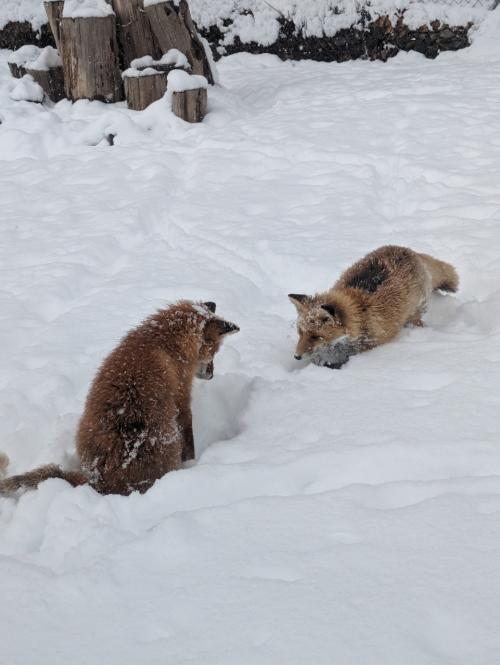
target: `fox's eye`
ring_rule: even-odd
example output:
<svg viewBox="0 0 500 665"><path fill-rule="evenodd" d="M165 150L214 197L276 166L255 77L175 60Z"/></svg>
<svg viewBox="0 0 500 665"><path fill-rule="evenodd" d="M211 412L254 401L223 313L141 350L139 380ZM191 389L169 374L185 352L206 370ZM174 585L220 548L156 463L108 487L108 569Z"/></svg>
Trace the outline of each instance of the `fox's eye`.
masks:
<svg viewBox="0 0 500 665"><path fill-rule="evenodd" d="M317 341L321 338L317 335L311 335L310 338L311 341Z"/></svg>

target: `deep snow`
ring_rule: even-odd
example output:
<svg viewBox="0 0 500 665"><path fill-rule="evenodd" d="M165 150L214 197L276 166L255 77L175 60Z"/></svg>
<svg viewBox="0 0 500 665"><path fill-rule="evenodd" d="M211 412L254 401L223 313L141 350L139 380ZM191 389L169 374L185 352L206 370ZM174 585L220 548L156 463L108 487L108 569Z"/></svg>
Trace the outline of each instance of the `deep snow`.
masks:
<svg viewBox="0 0 500 665"><path fill-rule="evenodd" d="M4 51L0 68L0 252L1 448L9 454L13 473L50 461L72 464L74 430L95 368L126 330L169 300L186 297L216 300L219 312L242 327L217 356L215 380L196 384L193 408L198 459L193 466L165 476L145 496L107 497L54 480L17 500L0 498L0 662L9 665L167 664L234 665L497 665L500 642L500 384L500 122L500 10L494 12L471 49L429 61L415 54L401 54L389 62L281 63L276 57L241 54L220 61L221 88L209 90L209 113L202 125L188 125L169 114L165 99L141 114L97 103L60 103L53 107L13 101ZM353 358L340 372L300 364L293 360L295 311L285 294L327 288L348 264L382 243L401 243L455 263L463 284L456 297L434 297L423 329L406 329L392 344ZM103 137L116 133L112 148Z"/></svg>

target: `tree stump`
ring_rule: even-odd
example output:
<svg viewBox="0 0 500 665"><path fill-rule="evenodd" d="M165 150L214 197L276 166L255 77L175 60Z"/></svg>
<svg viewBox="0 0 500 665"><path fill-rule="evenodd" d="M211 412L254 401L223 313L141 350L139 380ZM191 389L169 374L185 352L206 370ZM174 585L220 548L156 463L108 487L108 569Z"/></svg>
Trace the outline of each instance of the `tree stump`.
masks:
<svg viewBox="0 0 500 665"><path fill-rule="evenodd" d="M167 88L167 77L166 73L150 68L142 70L132 69L127 70L123 73L123 77L128 108L134 110L143 110L156 101L162 98Z"/></svg>
<svg viewBox="0 0 500 665"><path fill-rule="evenodd" d="M193 123L201 122L206 114L207 106L207 88L199 88L197 89L187 90L179 92L173 92L172 99L172 110L175 115L188 122Z"/></svg>
<svg viewBox="0 0 500 665"><path fill-rule="evenodd" d="M36 46L30 45L26 45L13 53L8 60L8 64L12 75L16 78L21 78L28 73L36 83L40 85L45 93L52 101L57 102L65 96L62 63L57 51L53 47L49 46L42 49Z"/></svg>
<svg viewBox="0 0 500 665"><path fill-rule="evenodd" d="M41 86L45 93L53 102L57 102L65 97L63 70L62 64L58 66L53 66L46 70L40 69L33 69L28 66L25 71Z"/></svg>
<svg viewBox="0 0 500 665"><path fill-rule="evenodd" d="M50 27L56 44L56 48L60 51L60 24L62 17L64 4L64 0L45 0L44 5Z"/></svg>
<svg viewBox="0 0 500 665"><path fill-rule="evenodd" d="M202 42L194 26L186 0L180 0L179 5L175 5L173 1L144 0L144 8L157 41L163 54L174 47L186 55L190 64L193 73L204 75L210 83L214 82L212 71Z"/></svg>
<svg viewBox="0 0 500 665"><path fill-rule="evenodd" d="M58 53L53 47L49 46L42 49L35 46L28 45L19 49L11 55L8 62L12 75L18 79L28 73L34 81L41 86L47 96L54 101L59 101L64 95L64 89L62 63Z"/></svg>
<svg viewBox="0 0 500 665"><path fill-rule="evenodd" d="M123 99L123 88L118 69L118 49L116 37L116 20L114 14L95 16L75 17L63 15L60 34L61 54L63 59L64 77L66 96L72 100L85 99L109 102L115 102Z"/></svg>
<svg viewBox="0 0 500 665"><path fill-rule="evenodd" d="M157 42L149 21L144 11L142 0L112 0L112 5L116 15L117 27L117 34L120 53L120 59L123 69L130 67L133 59L150 54L156 58L161 56L162 52L160 47Z"/></svg>

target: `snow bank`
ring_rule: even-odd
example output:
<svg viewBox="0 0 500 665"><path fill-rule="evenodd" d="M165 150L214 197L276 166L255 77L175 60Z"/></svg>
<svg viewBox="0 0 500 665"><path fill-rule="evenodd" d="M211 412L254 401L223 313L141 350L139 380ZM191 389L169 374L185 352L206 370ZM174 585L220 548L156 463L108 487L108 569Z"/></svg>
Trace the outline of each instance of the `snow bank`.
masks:
<svg viewBox="0 0 500 665"><path fill-rule="evenodd" d="M29 63L36 61L39 57L42 51L43 50L34 45L25 45L8 55L7 62L9 63L23 66Z"/></svg>
<svg viewBox="0 0 500 665"><path fill-rule="evenodd" d="M25 45L10 54L7 59L8 63L26 67L27 65L31 69L35 70L46 71L52 67L62 66L62 61L56 49L50 46L48 46L42 49L33 45Z"/></svg>
<svg viewBox="0 0 500 665"><path fill-rule="evenodd" d="M103 17L109 16L114 14L111 4L109 4L104 0L65 0L63 11L63 17L70 18Z"/></svg>
<svg viewBox="0 0 500 665"><path fill-rule="evenodd" d="M130 67L122 73L122 78L134 78L146 76L156 75L160 73L159 71L150 67L141 70Z"/></svg>
<svg viewBox="0 0 500 665"><path fill-rule="evenodd" d="M280 30L280 19L292 21L296 28L306 37L331 37L340 30L349 28L360 20L360 6L350 0L303 0L296 2L289 0L277 0L269 4L266 0L194 0L190 4L192 14L199 27L206 28L217 25L224 35L223 44L232 44L237 36L243 43L254 42L264 45L270 45L277 40ZM487 13L488 6L458 6L453 3L439 2L423 2L412 0L373 0L366 8L372 17L387 16L394 20L404 10L406 23L411 30L434 21L439 20L450 25L465 25L469 22L481 21Z"/></svg>
<svg viewBox="0 0 500 665"><path fill-rule="evenodd" d="M291 0L279 0L269 3L264 0L190 0L189 4L192 16L201 28L218 26L224 31L226 43L232 43L237 35L243 42L254 41L264 44L269 44L276 40L279 30L278 18L283 17L292 20L298 28L303 29L305 36L334 35L340 28L348 28L360 17L356 5L350 0L302 0L298 2ZM479 22L485 17L488 1L483 2L483 7L465 6L461 7L452 2L418 2L414 0L373 0L370 6L370 13L394 17L400 11L405 10L410 27L418 27L437 19L452 25L465 25L468 21ZM0 4L0 29L10 21L29 21L36 30L48 21L41 0L3 0ZM145 0L145 6L156 4L159 0ZM70 0L74 2L86 4L90 0ZM223 21L231 20L231 25L224 27Z"/></svg>
<svg viewBox="0 0 500 665"><path fill-rule="evenodd" d="M162 4L160 3L167 1L165 0L144 0L144 7L152 6L158 4ZM174 6L179 6L180 2L180 0L170 0Z"/></svg>
<svg viewBox="0 0 500 665"><path fill-rule="evenodd" d="M186 56L177 49L171 49L158 60L154 60L152 56L148 55L133 60L131 63L131 68L152 67L159 65L169 65L186 69L190 68L190 65Z"/></svg>
<svg viewBox="0 0 500 665"><path fill-rule="evenodd" d="M26 75L17 81L10 93L10 99L17 101L24 101L42 103L44 96L44 92L40 85L34 81L33 77L29 75Z"/></svg>
<svg viewBox="0 0 500 665"><path fill-rule="evenodd" d="M29 62L30 69L37 70L46 71L53 67L62 66L62 61L56 49L50 46L48 46L43 49L41 49L39 55L34 59Z"/></svg>
<svg viewBox="0 0 500 665"><path fill-rule="evenodd" d="M47 23L47 18L42 0L1 0L0 5L0 29L4 28L9 22L22 22L26 21L30 23L34 30L39 30L41 26Z"/></svg>
<svg viewBox="0 0 500 665"><path fill-rule="evenodd" d="M167 80L168 83L167 88L169 92L180 92L188 90L192 90L202 88L208 88L208 81L204 76L198 75L191 75L183 70L174 70L168 73Z"/></svg>
<svg viewBox="0 0 500 665"><path fill-rule="evenodd" d="M485 60L491 59L500 55L500 41L498 37L500 34L500 8L497 8L494 12L490 12L486 19L479 25L474 28L471 32L471 39L472 45L469 50L472 57L481 57Z"/></svg>

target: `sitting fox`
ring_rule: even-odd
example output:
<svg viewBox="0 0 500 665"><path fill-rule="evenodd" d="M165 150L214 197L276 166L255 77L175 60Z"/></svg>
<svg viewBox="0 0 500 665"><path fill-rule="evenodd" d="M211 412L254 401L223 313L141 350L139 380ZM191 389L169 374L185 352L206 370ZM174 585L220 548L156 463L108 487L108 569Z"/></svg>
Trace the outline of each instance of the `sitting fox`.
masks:
<svg viewBox="0 0 500 665"><path fill-rule="evenodd" d="M82 471L64 471L55 465L48 465L22 475L0 480L0 493L10 493L22 488L35 488L41 481L54 477L63 478L73 485L89 484L103 494L113 493L126 495L135 490L143 493L166 473L179 468L182 462L195 457L191 412L191 389L194 376L205 379L213 378L213 359L225 336L240 330L236 325L215 316L215 304L181 301L153 315L125 336L118 346L103 362L90 389L77 433L76 446ZM0 473L6 466L6 458L0 454Z"/></svg>
<svg viewBox="0 0 500 665"><path fill-rule="evenodd" d="M296 294L288 294L298 313L297 327L299 338L295 354L296 359L306 358L316 364L338 369L354 354L368 350L391 340L407 324L422 326L422 317L432 290L455 292L458 287L458 276L453 266L428 255L415 252L407 248L395 246L384 246L372 252L345 271L329 291L311 296Z"/></svg>

